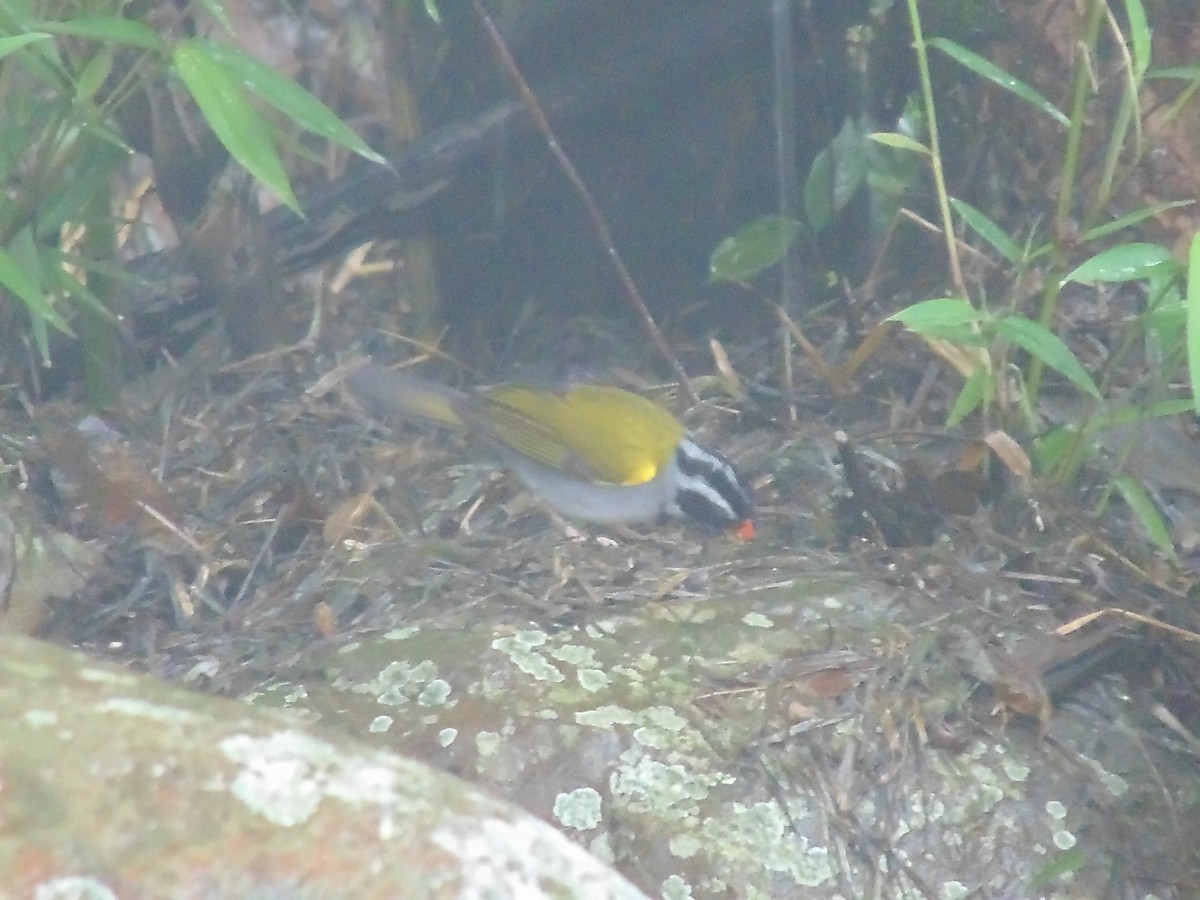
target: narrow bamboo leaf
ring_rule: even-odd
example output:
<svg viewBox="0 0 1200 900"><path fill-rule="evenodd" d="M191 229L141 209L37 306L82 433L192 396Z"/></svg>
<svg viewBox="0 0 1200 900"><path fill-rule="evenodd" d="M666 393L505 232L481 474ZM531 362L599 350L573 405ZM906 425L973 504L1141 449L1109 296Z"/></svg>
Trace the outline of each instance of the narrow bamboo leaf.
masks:
<svg viewBox="0 0 1200 900"><path fill-rule="evenodd" d="M59 46L53 35L45 31L32 32L14 36L10 39L24 43L19 56L22 65L27 66L32 74L38 78L50 91L52 96L62 96L69 90L70 76L63 62ZM48 40L35 39L42 34L49 38ZM26 37L36 38L26 41Z"/></svg>
<svg viewBox="0 0 1200 900"><path fill-rule="evenodd" d="M1149 342L1148 351L1154 353L1156 359L1165 359L1178 348L1187 348L1186 333L1188 321L1188 304L1180 297L1168 302L1161 303L1144 317L1144 326ZM1189 370L1191 364L1189 355Z"/></svg>
<svg viewBox="0 0 1200 900"><path fill-rule="evenodd" d="M48 280L55 289L77 301L81 306L101 317L115 323L119 321L119 317L106 307L103 301L72 273L60 264L46 270ZM61 255L56 249L52 251L58 258L58 262L62 262Z"/></svg>
<svg viewBox="0 0 1200 900"><path fill-rule="evenodd" d="M53 298L44 292L38 276L36 248L29 229L25 229L16 236L10 248L0 248L0 285L6 288L21 300L27 311L34 344L45 363L49 361L49 342L47 324L69 335L73 335L70 327L53 306Z"/></svg>
<svg viewBox="0 0 1200 900"><path fill-rule="evenodd" d="M300 215L300 210L273 140L274 136L265 119L250 105L239 81L234 78L228 68L214 59L209 52L212 43L198 39L190 39L178 44L173 53L174 67L199 107L205 119L235 160L261 182L277 194L285 204Z"/></svg>
<svg viewBox="0 0 1200 900"><path fill-rule="evenodd" d="M56 34L133 46L156 52L166 52L167 46L154 30L139 22L115 16L83 16L61 21L43 21L34 23L33 28Z"/></svg>
<svg viewBox="0 0 1200 900"><path fill-rule="evenodd" d="M103 86L112 70L113 56L111 45L101 45L96 52L85 64L76 81L74 101L78 104L90 103L99 89Z"/></svg>
<svg viewBox="0 0 1200 900"><path fill-rule="evenodd" d="M1019 97L1045 113L1065 127L1069 125L1068 117L1035 89L1016 78L1003 69L979 55L957 43L944 38L934 38L928 41L929 45L937 48L968 69Z"/></svg>
<svg viewBox="0 0 1200 900"><path fill-rule="evenodd" d="M1156 204L1152 206L1133 211L1112 221L1088 230L1082 234L1080 240L1084 242L1093 241L1126 228L1136 225L1148 218L1155 217L1169 210L1192 205L1197 201L1191 200L1182 200Z"/></svg>
<svg viewBox="0 0 1200 900"><path fill-rule="evenodd" d="M1023 255L1021 248L1007 235L1001 227L972 205L956 198L951 198L949 202L968 225L990 244L1008 261L1015 264L1021 260Z"/></svg>
<svg viewBox="0 0 1200 900"><path fill-rule="evenodd" d="M82 142L82 150L75 165L71 167L69 177L61 178L54 191L48 192L38 214L35 237L40 245L58 246L57 236L66 223L79 221L81 210L94 207L96 196L111 196L113 170L127 160L130 150L114 140L106 123L95 123L80 130L76 138ZM49 268L42 265L42 272Z"/></svg>
<svg viewBox="0 0 1200 900"><path fill-rule="evenodd" d="M990 376L984 368L980 367L967 378L947 417L946 427L950 428L960 423L968 415L981 405L987 395L990 382Z"/></svg>
<svg viewBox="0 0 1200 900"><path fill-rule="evenodd" d="M1176 556L1173 539L1168 525L1143 484L1130 476L1119 476L1113 479L1113 485L1130 508L1152 542L1172 560L1176 560Z"/></svg>
<svg viewBox="0 0 1200 900"><path fill-rule="evenodd" d="M1077 432L1075 428L1067 426L1062 426L1054 428L1035 441L1035 453L1038 471L1044 473L1053 471L1059 466L1065 455L1075 444L1077 440Z"/></svg>
<svg viewBox="0 0 1200 900"><path fill-rule="evenodd" d="M1178 268L1178 264L1168 249L1159 245L1143 243L1130 243L1114 247L1100 253L1083 263L1063 278L1061 284L1072 282L1124 282L1163 274L1164 269Z"/></svg>
<svg viewBox="0 0 1200 900"><path fill-rule="evenodd" d="M347 148L363 157L380 164L386 164L384 157L374 151L327 106L302 87L259 60L227 45L206 42L204 46L209 58L242 81L244 85L282 112L303 128L317 135Z"/></svg>
<svg viewBox="0 0 1200 900"><path fill-rule="evenodd" d="M1200 233L1193 236L1189 251L1186 299L1186 326L1189 374L1193 401L1197 412L1200 413Z"/></svg>
<svg viewBox="0 0 1200 900"><path fill-rule="evenodd" d="M1025 317L1013 315L1001 318L996 323L997 334L1025 350L1033 356L1057 371L1079 388L1095 398L1100 399L1101 393L1089 374L1063 340L1041 324Z"/></svg>
<svg viewBox="0 0 1200 900"><path fill-rule="evenodd" d="M1167 67L1151 70L1147 74L1146 78L1181 80L1191 81L1200 79L1200 66L1178 66L1176 67Z"/></svg>
<svg viewBox="0 0 1200 900"><path fill-rule="evenodd" d="M1089 417L1085 424L1087 432L1102 430L1110 427L1142 422L1149 420L1174 416L1192 411L1192 402L1185 398L1168 398L1156 401L1144 407L1125 407L1097 413Z"/></svg>
<svg viewBox="0 0 1200 900"><path fill-rule="evenodd" d="M964 299L956 298L935 298L916 303L888 317L887 321L896 321L918 334L929 334L942 331L946 329L957 329L976 324L982 320L983 314Z"/></svg>
<svg viewBox="0 0 1200 900"><path fill-rule="evenodd" d="M10 54L35 41L45 40L51 38L51 34L44 32L36 32L0 37L0 59L2 59Z"/></svg>
<svg viewBox="0 0 1200 900"><path fill-rule="evenodd" d="M31 267L15 258L6 248L0 248L0 283L20 299L28 309L33 310L49 306L38 280L31 275Z"/></svg>
<svg viewBox="0 0 1200 900"><path fill-rule="evenodd" d="M1135 84L1141 84L1151 60L1151 32L1144 7L1140 0L1124 0L1127 14L1129 39Z"/></svg>
<svg viewBox="0 0 1200 900"><path fill-rule="evenodd" d="M930 155L931 151L923 144L906 135L895 132L876 132L867 136L872 140L883 145L899 149L906 150L925 155Z"/></svg>
<svg viewBox="0 0 1200 900"><path fill-rule="evenodd" d="M130 285L153 285L153 279L140 278L131 273L129 269L117 263L94 259L75 252L69 252L58 249L54 249L62 267L82 269L90 275L94 273L100 276L117 280Z"/></svg>
<svg viewBox="0 0 1200 900"><path fill-rule="evenodd" d="M745 283L764 269L779 262L803 227L799 222L774 215L761 217L746 225L720 243L710 258L710 281L727 281L740 284Z"/></svg>

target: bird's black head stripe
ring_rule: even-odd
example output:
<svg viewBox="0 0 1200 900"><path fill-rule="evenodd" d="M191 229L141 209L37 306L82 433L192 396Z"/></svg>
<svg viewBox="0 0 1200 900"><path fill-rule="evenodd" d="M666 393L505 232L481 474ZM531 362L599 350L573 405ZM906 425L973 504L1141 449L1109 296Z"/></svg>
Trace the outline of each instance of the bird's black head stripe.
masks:
<svg viewBox="0 0 1200 900"><path fill-rule="evenodd" d="M676 464L681 476L676 502L685 515L703 521L719 524L737 523L749 518L753 510L752 500L727 459L719 454L704 450L685 440L676 451Z"/></svg>

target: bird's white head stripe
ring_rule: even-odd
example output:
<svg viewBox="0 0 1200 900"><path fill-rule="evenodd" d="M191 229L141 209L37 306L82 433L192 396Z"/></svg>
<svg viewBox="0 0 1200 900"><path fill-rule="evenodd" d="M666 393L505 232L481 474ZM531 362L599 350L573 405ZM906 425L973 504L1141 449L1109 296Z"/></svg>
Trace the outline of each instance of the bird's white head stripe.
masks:
<svg viewBox="0 0 1200 900"><path fill-rule="evenodd" d="M730 464L724 457L701 448L688 438L679 443L675 458L678 473L673 505L681 512L691 517L717 524L728 524L746 519L751 514L752 502Z"/></svg>

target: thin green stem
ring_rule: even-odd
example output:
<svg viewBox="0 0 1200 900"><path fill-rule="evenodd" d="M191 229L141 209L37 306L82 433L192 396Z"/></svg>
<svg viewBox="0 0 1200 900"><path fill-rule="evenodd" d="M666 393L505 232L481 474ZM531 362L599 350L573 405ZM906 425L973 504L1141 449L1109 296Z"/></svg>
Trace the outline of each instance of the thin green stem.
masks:
<svg viewBox="0 0 1200 900"><path fill-rule="evenodd" d="M1070 222L1075 203L1075 192L1080 165L1080 151L1088 101L1092 92L1092 75L1089 59L1094 53L1105 12L1105 0L1089 0L1088 15L1082 38L1077 42L1073 77L1070 119L1060 176L1053 232L1054 248L1053 261L1044 286L1038 322L1049 329L1057 307L1060 277L1064 270L1066 255L1064 247L1073 231ZM1031 362L1027 383L1031 400L1036 402L1044 374L1044 363L1035 357Z"/></svg>
<svg viewBox="0 0 1200 900"><path fill-rule="evenodd" d="M1144 144L1141 126L1139 96L1141 84L1127 42L1111 9L1105 7L1105 16L1115 47L1122 57L1125 88L1122 94L1121 103L1110 132L1105 158L1095 194L1083 222L1084 231L1093 227L1107 208L1116 189L1121 156L1130 142L1128 137L1133 136L1126 173L1137 165L1142 156Z"/></svg>
<svg viewBox="0 0 1200 900"><path fill-rule="evenodd" d="M926 113L931 157L931 168L937 196L944 240L946 245L952 281L957 294L966 298L966 290L956 244L940 150L939 134L926 44L924 38L918 7L918 0L908 0L907 4L920 79L923 105Z"/></svg>

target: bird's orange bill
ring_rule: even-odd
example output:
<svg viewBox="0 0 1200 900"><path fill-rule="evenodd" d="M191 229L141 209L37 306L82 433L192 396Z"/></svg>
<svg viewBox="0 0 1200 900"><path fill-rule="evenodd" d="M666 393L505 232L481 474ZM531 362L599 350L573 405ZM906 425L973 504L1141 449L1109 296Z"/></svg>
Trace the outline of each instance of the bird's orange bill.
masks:
<svg viewBox="0 0 1200 900"><path fill-rule="evenodd" d="M736 533L738 537L744 540L750 540L756 537L756 527L754 522L750 518L742 521L736 529Z"/></svg>

